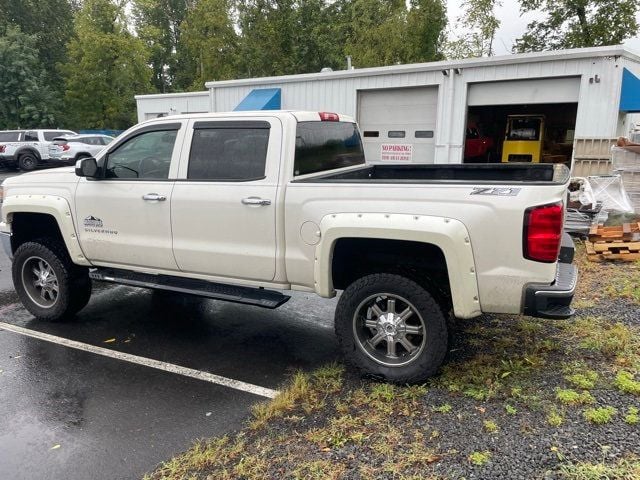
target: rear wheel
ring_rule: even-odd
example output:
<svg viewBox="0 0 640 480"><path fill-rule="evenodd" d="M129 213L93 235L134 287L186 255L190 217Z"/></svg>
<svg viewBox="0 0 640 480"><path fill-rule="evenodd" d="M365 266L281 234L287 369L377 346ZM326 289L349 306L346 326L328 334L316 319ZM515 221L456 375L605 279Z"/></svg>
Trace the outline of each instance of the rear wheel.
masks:
<svg viewBox="0 0 640 480"><path fill-rule="evenodd" d="M35 155L31 153L26 153L19 156L18 165L21 170L28 171L34 170L37 167L38 161Z"/></svg>
<svg viewBox="0 0 640 480"><path fill-rule="evenodd" d="M40 320L57 321L73 315L86 306L90 298L92 285L86 268L80 267L72 263L63 245L52 239L47 238L24 243L16 250L12 265L13 282L19 297L27 310Z"/></svg>
<svg viewBox="0 0 640 480"><path fill-rule="evenodd" d="M361 278L350 285L344 292L337 306L335 318L335 329L347 361L364 373L398 383L420 383L436 373L444 358L447 350L447 330L445 318L439 305L428 291L414 281L398 275L386 274L373 274Z"/></svg>

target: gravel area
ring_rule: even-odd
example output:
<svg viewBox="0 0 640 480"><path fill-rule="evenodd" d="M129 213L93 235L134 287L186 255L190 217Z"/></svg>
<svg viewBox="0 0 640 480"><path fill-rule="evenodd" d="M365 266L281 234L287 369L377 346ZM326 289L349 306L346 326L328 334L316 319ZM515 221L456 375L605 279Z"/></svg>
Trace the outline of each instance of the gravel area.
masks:
<svg viewBox="0 0 640 480"><path fill-rule="evenodd" d="M576 319L565 321L550 321L523 317L486 315L472 320L451 321L450 353L441 374L423 386L399 387L362 379L334 365L313 374L295 376L281 398L266 407L258 407L246 428L231 438L202 443L157 469L149 478L254 479L308 478L327 479L537 479L640 478L640 424L633 421L633 408L640 408L640 300L635 297L639 282L621 290L617 288L618 282L635 278L639 268L632 264L586 264L581 252L578 262L583 268ZM620 372L628 374L634 383L623 392L616 379ZM599 467L611 470L604 476Z"/></svg>

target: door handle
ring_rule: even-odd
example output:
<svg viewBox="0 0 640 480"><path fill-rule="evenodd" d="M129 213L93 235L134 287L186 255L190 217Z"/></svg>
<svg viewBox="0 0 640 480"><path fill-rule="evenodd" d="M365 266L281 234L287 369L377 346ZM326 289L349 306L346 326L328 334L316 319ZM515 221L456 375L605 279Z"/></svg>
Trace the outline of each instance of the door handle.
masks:
<svg viewBox="0 0 640 480"><path fill-rule="evenodd" d="M266 206L271 205L271 200L267 199L263 199L258 197L248 197L243 199L242 198L241 203L245 205L251 205Z"/></svg>
<svg viewBox="0 0 640 480"><path fill-rule="evenodd" d="M157 194L158 193L150 193L142 196L142 199L146 201L164 201L166 200L166 196Z"/></svg>

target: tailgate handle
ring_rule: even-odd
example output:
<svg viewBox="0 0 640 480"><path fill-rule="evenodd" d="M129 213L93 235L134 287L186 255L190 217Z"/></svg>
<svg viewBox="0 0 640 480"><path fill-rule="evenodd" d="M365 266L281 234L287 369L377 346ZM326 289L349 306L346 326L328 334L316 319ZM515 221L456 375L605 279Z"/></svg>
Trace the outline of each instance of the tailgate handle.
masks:
<svg viewBox="0 0 640 480"><path fill-rule="evenodd" d="M241 203L245 205L251 205L266 206L271 205L271 200L267 199L263 199L258 197L248 197L243 199L242 198Z"/></svg>
<svg viewBox="0 0 640 480"><path fill-rule="evenodd" d="M146 201L164 201L166 200L166 196L157 194L158 193L149 193L144 195L143 195L142 199Z"/></svg>

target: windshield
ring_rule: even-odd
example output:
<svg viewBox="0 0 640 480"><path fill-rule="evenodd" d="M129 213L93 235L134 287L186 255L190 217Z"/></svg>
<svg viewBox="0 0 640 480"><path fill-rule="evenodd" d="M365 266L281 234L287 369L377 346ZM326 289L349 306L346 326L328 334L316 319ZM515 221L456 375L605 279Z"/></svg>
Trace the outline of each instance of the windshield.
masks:
<svg viewBox="0 0 640 480"><path fill-rule="evenodd" d="M355 123L343 122L312 121L308 122L299 122L297 128L294 170L295 176L363 164L365 160L360 135Z"/></svg>

